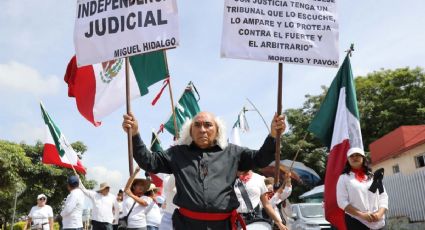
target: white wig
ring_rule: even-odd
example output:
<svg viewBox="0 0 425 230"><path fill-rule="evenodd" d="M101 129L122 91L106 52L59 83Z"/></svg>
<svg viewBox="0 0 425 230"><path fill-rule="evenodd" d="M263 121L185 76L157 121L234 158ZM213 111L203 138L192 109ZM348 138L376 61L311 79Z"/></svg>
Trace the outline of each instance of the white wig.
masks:
<svg viewBox="0 0 425 230"><path fill-rule="evenodd" d="M217 145L222 149L225 149L228 145L226 133L227 132L226 127L224 122L221 118L217 117L214 117L214 122L216 123L217 127L217 135L215 140ZM181 130L180 137L177 142L178 145L190 145L193 141L192 137L191 136L191 127L193 120L194 119L187 119L184 123Z"/></svg>

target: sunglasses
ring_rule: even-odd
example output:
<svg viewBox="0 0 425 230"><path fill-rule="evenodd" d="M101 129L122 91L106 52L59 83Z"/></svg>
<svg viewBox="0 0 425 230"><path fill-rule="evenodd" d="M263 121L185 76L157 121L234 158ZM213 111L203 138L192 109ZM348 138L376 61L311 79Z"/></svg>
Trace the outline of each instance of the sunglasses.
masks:
<svg viewBox="0 0 425 230"><path fill-rule="evenodd" d="M46 198L40 198L37 200L46 200Z"/></svg>

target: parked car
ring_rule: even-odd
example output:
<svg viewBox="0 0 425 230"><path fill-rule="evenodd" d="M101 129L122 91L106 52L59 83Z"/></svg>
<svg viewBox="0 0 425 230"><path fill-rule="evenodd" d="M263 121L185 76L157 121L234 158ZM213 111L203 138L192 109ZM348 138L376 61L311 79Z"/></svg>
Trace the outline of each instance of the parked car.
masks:
<svg viewBox="0 0 425 230"><path fill-rule="evenodd" d="M300 203L291 205L292 215L288 220L288 224L291 230L312 230L331 229L330 223L325 220L324 213L324 209L322 203Z"/></svg>

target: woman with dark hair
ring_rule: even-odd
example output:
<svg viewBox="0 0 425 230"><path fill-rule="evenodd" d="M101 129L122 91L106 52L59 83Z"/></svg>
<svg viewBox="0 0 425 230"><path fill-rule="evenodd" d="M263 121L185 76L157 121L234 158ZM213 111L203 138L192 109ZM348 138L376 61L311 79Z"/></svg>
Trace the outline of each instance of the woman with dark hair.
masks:
<svg viewBox="0 0 425 230"><path fill-rule="evenodd" d="M382 229L385 225L385 213L388 208L388 196L385 190L372 192L368 189L371 187L373 180L373 175L370 167L363 150L359 148L351 148L347 153L347 163L342 173L339 178L337 185L337 202L339 207L345 211L345 219L347 230L355 230Z"/></svg>

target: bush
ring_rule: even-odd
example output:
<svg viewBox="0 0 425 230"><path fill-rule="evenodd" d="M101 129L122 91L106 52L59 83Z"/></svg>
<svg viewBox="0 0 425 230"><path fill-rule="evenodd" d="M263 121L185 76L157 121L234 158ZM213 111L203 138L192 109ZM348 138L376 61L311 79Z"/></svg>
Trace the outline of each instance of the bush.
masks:
<svg viewBox="0 0 425 230"><path fill-rule="evenodd" d="M60 227L58 222L54 222L53 230L54 229L55 230L59 230Z"/></svg>
<svg viewBox="0 0 425 230"><path fill-rule="evenodd" d="M21 221L16 223L15 223L13 227L13 230L23 230L26 223L25 221Z"/></svg>
<svg viewBox="0 0 425 230"><path fill-rule="evenodd" d="M21 221L16 223L15 223L13 227L13 230L23 230L26 223L25 221ZM54 222L54 224L53 229L55 230L59 230L59 224L58 222ZM10 225L6 227L6 230L10 230Z"/></svg>

